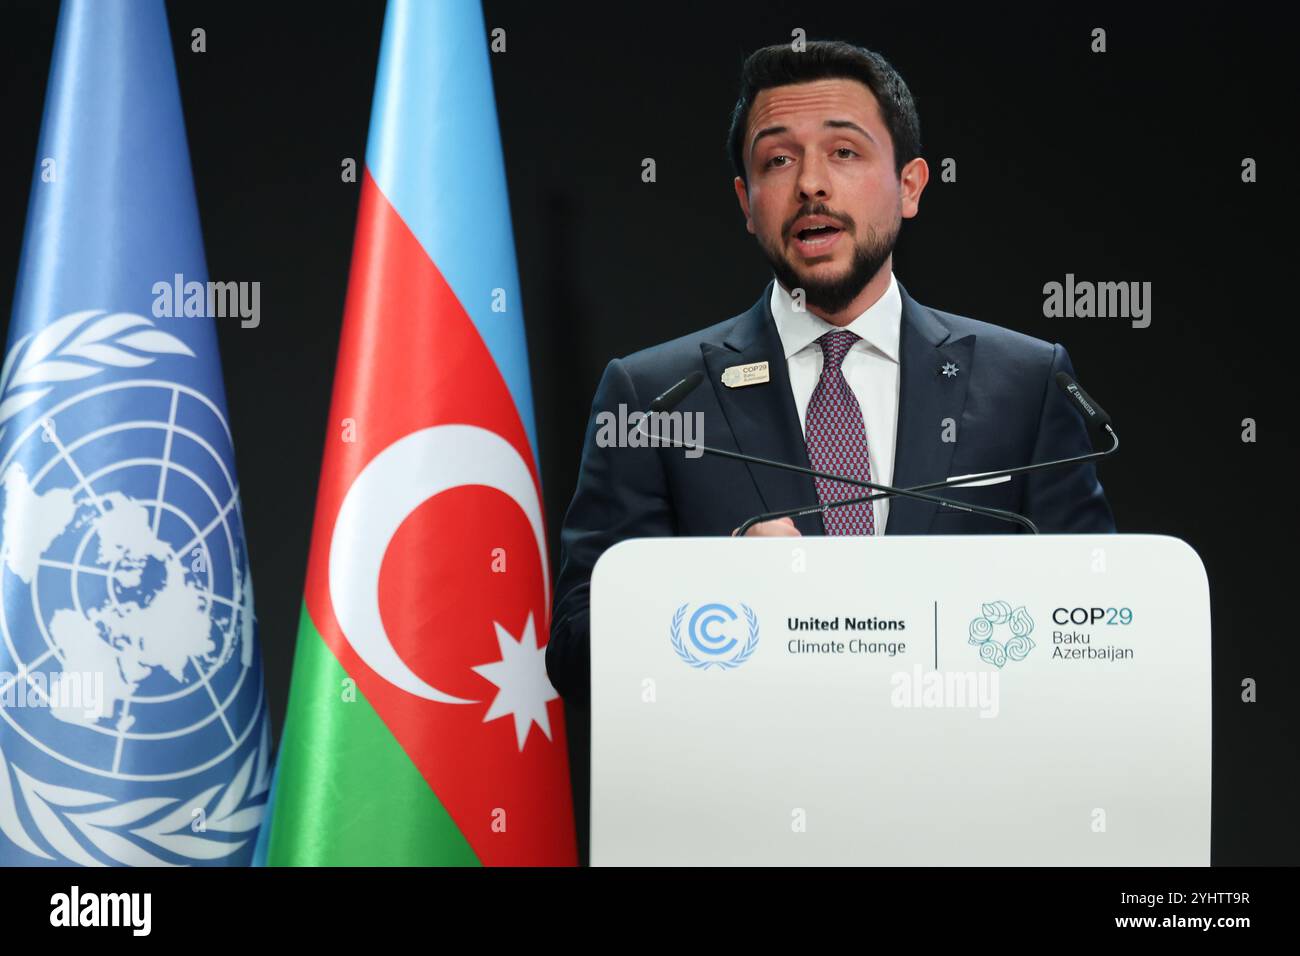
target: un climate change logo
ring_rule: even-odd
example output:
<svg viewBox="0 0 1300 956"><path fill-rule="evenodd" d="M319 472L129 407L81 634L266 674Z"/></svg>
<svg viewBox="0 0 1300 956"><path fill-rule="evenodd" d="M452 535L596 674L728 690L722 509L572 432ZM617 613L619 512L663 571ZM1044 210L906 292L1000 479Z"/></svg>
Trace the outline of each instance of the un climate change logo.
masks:
<svg viewBox="0 0 1300 956"><path fill-rule="evenodd" d="M731 607L717 603L702 604L686 619L690 604L684 604L674 613L670 631L674 650L685 662L698 669L705 669L715 666L726 669L734 668L745 662L755 651L759 642L759 625L755 614L748 605L739 604L747 626L737 624L739 617ZM686 641L682 635L682 624L686 620Z"/></svg>
<svg viewBox="0 0 1300 956"><path fill-rule="evenodd" d="M1007 601L995 601L981 605L981 614L970 621L968 643L978 646L980 659L1001 669L1008 660L1019 661L1024 660L1035 645L1030 636L1035 623L1023 606L1013 608ZM995 634L998 628L1005 628L1012 635L1004 641L997 640Z"/></svg>

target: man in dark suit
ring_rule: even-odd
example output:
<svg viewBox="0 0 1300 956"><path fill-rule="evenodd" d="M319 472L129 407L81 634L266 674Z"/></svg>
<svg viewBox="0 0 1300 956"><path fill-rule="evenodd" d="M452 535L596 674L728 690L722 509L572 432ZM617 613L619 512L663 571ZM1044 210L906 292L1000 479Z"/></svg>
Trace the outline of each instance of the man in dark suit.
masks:
<svg viewBox="0 0 1300 956"><path fill-rule="evenodd" d="M677 408L704 425L695 442L900 488L1090 452L1086 426L1055 384L1055 374L1074 371L1064 347L916 303L892 274L892 253L902 218L915 217L929 173L920 153L919 120L907 85L881 56L843 42L811 42L798 52L785 45L760 49L746 60L729 139L739 206L776 276L749 310L712 327L610 362L597 388L576 490L561 532L561 561L546 665L551 684L572 704L589 701L589 581L594 564L605 550L624 538L731 534L750 516L861 496L862 488L637 440L609 441L609 422L646 409L652 399L694 371L706 378ZM1044 532L1114 532L1114 520L1091 463L1017 476L1003 483L945 490L945 497L1025 514ZM1020 526L914 499L897 497L798 518L759 523L750 535L1005 533Z"/></svg>

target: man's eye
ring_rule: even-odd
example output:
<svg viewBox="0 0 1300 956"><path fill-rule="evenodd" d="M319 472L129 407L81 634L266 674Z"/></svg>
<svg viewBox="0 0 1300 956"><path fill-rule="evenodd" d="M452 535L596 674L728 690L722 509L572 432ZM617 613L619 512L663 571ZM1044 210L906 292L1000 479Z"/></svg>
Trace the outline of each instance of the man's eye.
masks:
<svg viewBox="0 0 1300 956"><path fill-rule="evenodd" d="M855 156L858 154L850 148L846 147L840 147L837 152L843 153L847 152Z"/></svg>
<svg viewBox="0 0 1300 956"><path fill-rule="evenodd" d="M788 159L789 157L782 155L777 155L768 160L764 166L771 168L775 162L780 159Z"/></svg>

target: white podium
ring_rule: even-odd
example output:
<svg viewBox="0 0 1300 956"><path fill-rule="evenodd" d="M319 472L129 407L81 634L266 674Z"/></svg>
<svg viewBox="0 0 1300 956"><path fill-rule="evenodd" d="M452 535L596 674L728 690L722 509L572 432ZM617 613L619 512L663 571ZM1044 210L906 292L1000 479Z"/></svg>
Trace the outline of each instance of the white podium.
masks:
<svg viewBox="0 0 1300 956"><path fill-rule="evenodd" d="M1190 547L1177 539L1146 534L762 539L633 539L611 548L594 568L591 589L591 861L593 865L1209 865L1210 848L1211 675L1209 599L1204 566Z"/></svg>

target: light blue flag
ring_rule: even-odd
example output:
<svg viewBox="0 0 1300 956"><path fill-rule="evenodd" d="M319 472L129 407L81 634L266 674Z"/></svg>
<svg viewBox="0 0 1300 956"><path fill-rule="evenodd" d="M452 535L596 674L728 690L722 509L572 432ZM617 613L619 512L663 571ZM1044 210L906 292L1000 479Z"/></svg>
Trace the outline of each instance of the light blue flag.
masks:
<svg viewBox="0 0 1300 956"><path fill-rule="evenodd" d="M171 44L162 0L64 0L57 30L0 393L0 865L246 865L253 852L271 775L266 705L232 446L212 315L232 306L209 288Z"/></svg>

